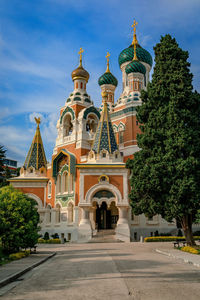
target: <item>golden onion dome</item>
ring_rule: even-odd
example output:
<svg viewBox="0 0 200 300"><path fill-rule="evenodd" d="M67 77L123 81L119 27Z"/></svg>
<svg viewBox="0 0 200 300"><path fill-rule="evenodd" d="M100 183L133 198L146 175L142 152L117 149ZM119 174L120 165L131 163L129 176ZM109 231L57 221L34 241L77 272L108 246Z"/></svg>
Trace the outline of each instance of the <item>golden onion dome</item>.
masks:
<svg viewBox="0 0 200 300"><path fill-rule="evenodd" d="M71 75L72 77L72 79L73 81L77 79L82 79L86 80L87 83L89 79L89 73L81 66L83 65L79 65L79 67L74 70Z"/></svg>
<svg viewBox="0 0 200 300"><path fill-rule="evenodd" d="M81 47L79 52L80 56L80 60L78 68L77 68L73 71L71 75L72 77L72 79L73 81L77 79L82 79L86 80L87 83L89 79L89 77L90 77L88 72L83 68L82 63L82 54L84 50Z"/></svg>

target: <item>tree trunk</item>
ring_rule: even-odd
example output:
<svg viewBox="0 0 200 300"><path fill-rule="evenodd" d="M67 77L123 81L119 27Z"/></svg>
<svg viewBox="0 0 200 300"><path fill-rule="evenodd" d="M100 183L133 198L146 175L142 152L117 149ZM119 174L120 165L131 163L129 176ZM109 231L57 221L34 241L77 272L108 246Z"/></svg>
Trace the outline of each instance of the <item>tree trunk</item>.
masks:
<svg viewBox="0 0 200 300"><path fill-rule="evenodd" d="M190 214L183 216L180 221L181 223L182 228L184 232L186 241L187 243L187 245L192 246L196 245L193 237L192 228L192 215Z"/></svg>

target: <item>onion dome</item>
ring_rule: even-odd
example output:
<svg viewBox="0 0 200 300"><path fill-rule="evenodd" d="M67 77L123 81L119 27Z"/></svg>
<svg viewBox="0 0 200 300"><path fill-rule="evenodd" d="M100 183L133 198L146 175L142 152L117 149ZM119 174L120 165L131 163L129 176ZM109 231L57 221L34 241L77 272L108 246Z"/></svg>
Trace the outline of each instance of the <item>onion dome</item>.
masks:
<svg viewBox="0 0 200 300"><path fill-rule="evenodd" d="M89 79L89 77L90 77L88 72L83 68L82 63L82 54L84 50L81 47L79 52L78 52L80 55L80 60L78 68L77 68L71 73L72 79L73 81L77 79L82 79L86 80L87 83Z"/></svg>
<svg viewBox="0 0 200 300"><path fill-rule="evenodd" d="M148 64L148 65L152 66L153 60L152 62L152 58L149 52L141 47L138 43L136 35L136 25L138 24L134 19L134 22L132 26L133 28L133 40L131 45L127 48L123 50L120 54L118 58L119 65L121 66L123 63L131 61L134 57L135 55L137 56L138 60Z"/></svg>
<svg viewBox="0 0 200 300"><path fill-rule="evenodd" d="M146 73L146 69L144 65L138 61L136 60L134 60L128 64L125 69L125 71L127 74L132 73L141 73L145 75Z"/></svg>
<svg viewBox="0 0 200 300"><path fill-rule="evenodd" d="M105 73L98 79L98 83L100 86L106 84L110 84L116 86L118 85L118 82L114 75L110 72L109 67L109 58L110 54L108 52L106 57L107 59L107 68Z"/></svg>
<svg viewBox="0 0 200 300"><path fill-rule="evenodd" d="M26 169L32 166L33 167L37 170L38 170L42 167L46 167L47 163L45 154L42 140L40 132L39 123L40 125L40 118L35 118L36 124L37 122L37 127L35 135L33 139L32 143L25 161L24 166Z"/></svg>
<svg viewBox="0 0 200 300"><path fill-rule="evenodd" d="M152 66L153 62L151 54L146 50L143 48L138 44L136 46L136 53L138 60L142 61L142 62L146 63L151 66ZM134 56L134 45L130 45L130 46L122 51L119 56L118 61L120 66L124 63L132 60Z"/></svg>

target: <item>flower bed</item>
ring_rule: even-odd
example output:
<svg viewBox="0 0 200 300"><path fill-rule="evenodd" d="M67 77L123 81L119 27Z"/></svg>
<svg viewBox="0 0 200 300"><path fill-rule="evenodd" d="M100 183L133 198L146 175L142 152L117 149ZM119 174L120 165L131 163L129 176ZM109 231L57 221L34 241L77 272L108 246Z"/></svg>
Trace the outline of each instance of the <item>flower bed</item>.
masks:
<svg viewBox="0 0 200 300"><path fill-rule="evenodd" d="M148 237L144 238L144 241L147 242L168 242L173 241L171 242L178 240L176 239L181 240L185 240L185 237L171 236L159 236L155 237ZM194 240L199 240L200 238L200 236L194 236Z"/></svg>
<svg viewBox="0 0 200 300"><path fill-rule="evenodd" d="M23 251L21 252L13 253L9 255L9 260L15 260L20 259L26 257L30 255L30 251Z"/></svg>
<svg viewBox="0 0 200 300"><path fill-rule="evenodd" d="M198 249L197 247L197 249L193 247L189 246L184 246L186 247L181 247L180 250L186 252L193 254L198 254L199 256L200 252L200 248Z"/></svg>
<svg viewBox="0 0 200 300"><path fill-rule="evenodd" d="M49 239L47 240L40 238L38 239L38 243L42 243L53 244L60 244L61 242L61 240L59 239Z"/></svg>

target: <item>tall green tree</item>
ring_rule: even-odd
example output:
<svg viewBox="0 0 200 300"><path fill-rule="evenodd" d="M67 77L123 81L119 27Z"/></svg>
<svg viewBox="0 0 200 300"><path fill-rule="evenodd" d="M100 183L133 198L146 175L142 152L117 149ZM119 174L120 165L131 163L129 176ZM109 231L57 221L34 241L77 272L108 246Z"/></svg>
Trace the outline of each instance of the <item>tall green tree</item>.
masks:
<svg viewBox="0 0 200 300"><path fill-rule="evenodd" d="M5 186L0 189L0 236L2 243L3 248L5 252L9 253L17 251L21 248L25 248L32 247L37 243L39 227L38 228L39 217L37 212L36 203L33 199L29 198L24 194L18 190L16 190L11 186Z"/></svg>
<svg viewBox="0 0 200 300"><path fill-rule="evenodd" d="M192 224L195 220L199 208L200 210L200 96L197 92L193 92L192 79L192 75L189 69L190 65L188 61L188 52L181 49L174 38L166 34L154 48L155 54L155 66L152 81L148 86L147 91L142 91L142 98L143 104L137 108L137 118L141 125L141 134L137 136L138 146L142 149L134 155L134 159L127 162L127 166L131 171L131 191L130 196L132 208L136 215L143 213L150 217L156 214L160 214L165 220L170 221L176 219L180 222L188 244L193 246L194 242L192 231Z"/></svg>

